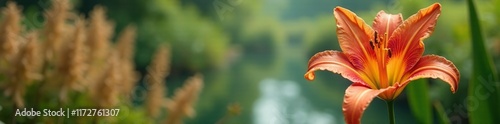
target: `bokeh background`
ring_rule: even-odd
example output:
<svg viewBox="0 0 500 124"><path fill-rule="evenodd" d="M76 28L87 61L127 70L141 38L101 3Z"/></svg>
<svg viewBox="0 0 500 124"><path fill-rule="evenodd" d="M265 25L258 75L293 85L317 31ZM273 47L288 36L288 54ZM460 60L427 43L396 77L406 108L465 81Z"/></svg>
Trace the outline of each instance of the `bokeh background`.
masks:
<svg viewBox="0 0 500 124"><path fill-rule="evenodd" d="M468 123L469 119L467 108L470 103L467 99L469 82L472 74L473 60L471 32L467 5L465 0L384 0L376 1L354 0L126 0L71 0L72 12L80 14L85 18L90 18L92 10L98 5L102 5L106 11L106 18L113 23L111 41L116 41L121 31L131 24L136 27L135 52L132 62L139 75L132 93L132 99L121 100L118 104L125 114L112 120L111 123L160 123L167 118L168 112L166 107L159 107L161 114L157 117L149 117L146 113L148 105L145 101L148 90L147 78L149 65L159 47L168 44L170 55L169 74L161 85L154 87L165 87L164 97L173 97L177 89L182 88L188 78L197 74L203 74L203 87L193 106L195 112L194 116L183 118L184 123L206 124L211 123L244 124L250 123L259 124L320 124L343 123L342 104L345 90L351 83L339 75L324 71L317 72L316 80L309 82L303 78L309 58L316 53L325 50L340 50L337 39L332 9L337 6L348 8L370 24L378 11L383 10L389 13L402 13L405 19L419 10L436 2L442 3L442 11L433 35L425 40L425 54L435 54L443 56L452 61L458 68L461 74L459 88L455 94L451 93L449 85L439 80L428 79L423 81L425 85L418 98L428 98L428 102L416 101L412 104L430 104L429 108L412 107L408 93L403 93L395 102L396 122L401 123L439 123L440 118L447 117L451 123ZM495 70L500 69L500 0L475 0L487 52L494 60ZM26 31L44 28L46 20L43 13L51 6L51 1L43 0L17 0L16 2L22 9L22 28ZM40 122L68 123L75 122L90 123L94 121L81 121L93 118L61 119L64 121L51 121L59 118L37 119L22 117L12 117L13 99L2 94L0 104L0 122L9 123L14 120L19 123ZM362 122L371 123L388 123L386 106L383 100L375 99L363 115ZM429 109L425 116L431 117L431 121L422 121L417 113L418 109ZM56 99L40 103L57 108L57 95L47 95ZM482 78L485 82L494 83L498 74L493 73ZM93 103L82 102L78 103L70 100L74 108ZM23 98L32 99L32 85ZM29 100L25 100L28 108L35 107ZM8 1L0 0L0 6L5 7ZM2 76L3 84L10 76ZM499 91L493 90L487 93L495 94Z"/></svg>

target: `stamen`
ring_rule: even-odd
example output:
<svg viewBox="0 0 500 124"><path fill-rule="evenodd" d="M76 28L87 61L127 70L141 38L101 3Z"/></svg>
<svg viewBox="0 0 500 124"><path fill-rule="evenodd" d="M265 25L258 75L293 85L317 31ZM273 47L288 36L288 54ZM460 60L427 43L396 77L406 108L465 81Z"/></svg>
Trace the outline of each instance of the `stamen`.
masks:
<svg viewBox="0 0 500 124"><path fill-rule="evenodd" d="M391 58L392 56L392 54L391 49L387 49L388 51L388 57Z"/></svg>
<svg viewBox="0 0 500 124"><path fill-rule="evenodd" d="M379 49L382 44L381 42L377 42L377 46ZM383 42L383 38L379 38L382 40Z"/></svg>
<svg viewBox="0 0 500 124"><path fill-rule="evenodd" d="M387 39L388 40L389 36L388 38L388 33L386 31L384 34L384 39ZM385 41L384 40L383 47L387 47L387 45L388 41Z"/></svg>
<svg viewBox="0 0 500 124"><path fill-rule="evenodd" d="M373 41L371 39L370 41L370 45L373 50L374 48Z"/></svg>
<svg viewBox="0 0 500 124"><path fill-rule="evenodd" d="M374 31L374 38L375 44L376 44L380 43L378 41L378 36L377 31Z"/></svg>

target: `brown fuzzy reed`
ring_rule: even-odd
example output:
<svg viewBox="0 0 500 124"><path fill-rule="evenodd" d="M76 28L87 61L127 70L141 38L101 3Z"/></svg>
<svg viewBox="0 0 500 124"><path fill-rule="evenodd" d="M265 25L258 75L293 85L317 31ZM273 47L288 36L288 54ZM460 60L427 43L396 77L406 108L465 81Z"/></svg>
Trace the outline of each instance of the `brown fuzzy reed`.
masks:
<svg viewBox="0 0 500 124"><path fill-rule="evenodd" d="M12 65L9 70L9 76L8 81L5 92L5 95L12 97L17 108L24 107L24 102L23 98L25 93L26 87L30 84L35 80L42 78L39 73L39 69L41 65L40 56L40 46L37 40L37 34L34 32L32 32L27 35L26 42L20 48L19 54L15 57L14 57Z"/></svg>
<svg viewBox="0 0 500 124"><path fill-rule="evenodd" d="M94 8L90 14L90 18L87 33L88 36L87 41L87 45L89 46L90 54L89 59L97 63L92 63L94 64L102 64L101 62L105 61L105 57L109 54L108 51L113 33L113 31L114 27L112 23L106 19L106 11L104 7L100 6L99 6L94 7Z"/></svg>
<svg viewBox="0 0 500 124"><path fill-rule="evenodd" d="M55 57L61 56L57 54L62 53L61 50L60 52L65 36L64 32L67 32L68 26L66 22L67 21L69 16L70 16L70 11L73 7L70 5L68 0L52 0L51 2L52 4L50 8L45 12L44 16L46 20L45 22L44 29L44 34L45 38L44 47L46 54L46 61L50 62L54 62L57 58Z"/></svg>
<svg viewBox="0 0 500 124"><path fill-rule="evenodd" d="M120 58L125 61L133 61L134 53L135 52L134 48L136 36L136 27L132 25L129 25L121 32L117 40L117 44L116 45L119 52Z"/></svg>
<svg viewBox="0 0 500 124"><path fill-rule="evenodd" d="M21 18L21 12L18 6L13 2L7 2L7 7L2 9L3 19L0 25L0 59L2 63L0 63L0 69L4 70L7 65L6 65L16 54L18 50L21 28L20 22Z"/></svg>
<svg viewBox="0 0 500 124"><path fill-rule="evenodd" d="M90 85L94 85L94 83L99 81L99 76L103 75L104 70L106 63L106 58L109 54L112 34L113 34L113 28L114 28L113 24L106 19L106 15L105 10L102 6L96 6L90 13L90 18L88 21L89 23L87 29L87 40L86 44L89 50L88 57L89 69L86 75L86 78Z"/></svg>
<svg viewBox="0 0 500 124"><path fill-rule="evenodd" d="M136 30L135 26L128 25L122 32L121 32L117 40L116 49L117 49L120 56L121 64L121 70L123 77L121 83L121 91L126 100L129 100L137 82L139 78L139 74L135 71L135 67L133 61L134 53L134 49L136 34Z"/></svg>
<svg viewBox="0 0 500 124"><path fill-rule="evenodd" d="M197 102L196 101L198 98L199 93L200 93L203 86L203 76L200 74L196 74L196 75L187 79L185 84L181 89L177 89L175 93L175 95L171 101L167 102L167 107L168 113L167 120L164 122L167 124L181 124L184 117L186 116L190 117L194 117L195 113L193 106L193 104Z"/></svg>
<svg viewBox="0 0 500 124"><path fill-rule="evenodd" d="M158 117L159 114L164 102L166 101L165 96L166 91L164 83L165 78L169 75L170 67L170 47L168 46L162 46L164 45L160 46L156 52L152 61L148 68L148 74L146 78L148 85L147 89L146 108L148 116L154 118Z"/></svg>
<svg viewBox="0 0 500 124"><path fill-rule="evenodd" d="M97 102L97 107L100 108L111 108L116 107L117 103L118 105L119 90L118 85L119 87L121 79L122 77L120 67L120 63L118 55L116 51L114 50L113 49L107 58L106 68L103 75L101 75L98 81L91 89L92 95L93 100Z"/></svg>
<svg viewBox="0 0 500 124"><path fill-rule="evenodd" d="M77 91L81 91L85 85L85 81L84 76L88 68L88 64L86 62L87 57L86 50L87 49L85 44L86 40L85 29L85 22L82 18L77 18L75 24L74 30L72 33L71 37L66 43L65 41L61 50L61 59L59 59L58 65L56 65L57 69L56 71L59 78L60 93L59 96L61 100L65 102L67 97L67 92L75 90Z"/></svg>

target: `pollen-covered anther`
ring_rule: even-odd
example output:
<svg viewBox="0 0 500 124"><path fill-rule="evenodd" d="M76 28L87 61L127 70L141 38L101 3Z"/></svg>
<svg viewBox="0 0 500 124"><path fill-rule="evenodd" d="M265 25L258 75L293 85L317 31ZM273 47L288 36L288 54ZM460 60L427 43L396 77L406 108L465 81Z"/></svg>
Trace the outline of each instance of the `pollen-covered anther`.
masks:
<svg viewBox="0 0 500 124"><path fill-rule="evenodd" d="M370 40L369 43L370 43L370 47L373 49L374 49L374 45L372 40Z"/></svg>
<svg viewBox="0 0 500 124"><path fill-rule="evenodd" d="M387 52L388 57L391 58L392 56L392 52L390 48L385 48L384 50L388 51Z"/></svg>

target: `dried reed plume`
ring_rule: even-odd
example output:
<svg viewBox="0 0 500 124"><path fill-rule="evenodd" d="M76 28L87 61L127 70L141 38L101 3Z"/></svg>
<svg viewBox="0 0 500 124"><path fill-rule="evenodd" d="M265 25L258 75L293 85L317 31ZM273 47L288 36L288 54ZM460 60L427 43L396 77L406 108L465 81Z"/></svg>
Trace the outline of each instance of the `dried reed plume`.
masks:
<svg viewBox="0 0 500 124"><path fill-rule="evenodd" d="M119 91L118 87L121 80L122 76L120 73L120 66L119 68L120 63L117 52L114 50L112 50L110 56L109 54L106 68L107 67L104 74L102 75L101 76L99 82L97 82L94 86L91 91L93 92L92 94L93 98L97 103L97 107L102 108L111 108L115 107L118 103L118 99Z"/></svg>
<svg viewBox="0 0 500 124"><path fill-rule="evenodd" d="M124 94L128 100L133 91L139 76L135 70L133 61L134 55L134 47L136 36L136 28L132 26L127 26L117 39L117 44L113 47L111 40L115 25L106 19L105 9L98 5L90 14L90 19L86 21L81 17L76 17L75 24L71 23L74 16L69 0L52 0L52 6L45 13L45 24L40 37L35 32L31 32L26 35L21 35L21 10L12 2L8 2L6 8L2 10L4 18L0 24L0 74L5 77L5 82L0 82L5 95L13 99L15 108L25 107L24 96L28 86L34 82L52 82L50 83L39 83L40 87L29 94L36 93L34 107L45 106L44 102L52 102L51 94L59 92L60 101L58 107L65 106L69 91L82 91L85 87L89 96L95 103L95 108L113 108L118 106L120 94ZM166 123L173 124L180 124L185 116L193 117L195 113L193 107L203 86L202 74L198 74L188 79L183 87L177 90L172 100L168 100L166 96L166 88L164 82L170 72L171 54L169 45L161 45L156 52L147 70L146 80L148 85L147 98L145 102L147 114L152 118L157 118L165 106L168 113ZM36 41L40 38L42 42ZM42 76L40 69L43 69Z"/></svg>
<svg viewBox="0 0 500 124"><path fill-rule="evenodd" d="M175 95L172 100L172 101L167 102L167 106L168 114L166 122L166 124L178 124L182 123L183 116L194 117L195 113L195 112L192 106L196 101L198 98L199 93L200 93L203 86L203 78L201 74L196 74L196 75L186 80L186 84L180 89L176 90Z"/></svg>
<svg viewBox="0 0 500 124"><path fill-rule="evenodd" d="M7 7L2 10L3 18L3 20L0 25L0 56L2 57L0 62L2 62L0 66L1 68L6 67L5 62L10 61L15 55L18 50L19 39L21 30L20 23L21 16L21 12L18 6L13 2L7 2Z"/></svg>
<svg viewBox="0 0 500 124"><path fill-rule="evenodd" d="M134 53L135 52L134 48L136 36L136 27L131 25L129 25L121 32L117 40L117 48L119 52L120 56L121 59L124 60L129 61L133 61Z"/></svg>
<svg viewBox="0 0 500 124"><path fill-rule="evenodd" d="M139 78L139 74L135 71L135 67L133 62L134 52L134 47L136 35L136 28L133 26L127 26L121 33L117 41L116 47L119 52L121 61L121 66L122 72L121 70L123 77L121 83L121 88L122 92L127 100L129 99Z"/></svg>
<svg viewBox="0 0 500 124"><path fill-rule="evenodd" d="M5 95L13 97L15 104L18 108L20 107L24 107L24 102L23 98L25 93L26 87L30 84L36 79L40 79L39 69L41 65L40 56L39 46L36 33L33 32L27 35L27 42L20 48L19 55L14 58L11 68L8 70L10 71L7 86L5 91Z"/></svg>
<svg viewBox="0 0 500 124"><path fill-rule="evenodd" d="M67 26L66 22L69 16L70 12L69 12L72 8L72 6L70 5L68 0L52 0L52 4L50 8L46 11L44 17L45 15L46 22L44 26L45 43L46 60L50 62L54 62L56 56L59 56L55 54L61 53L60 51L63 40L65 35L63 34L67 31Z"/></svg>
<svg viewBox="0 0 500 124"><path fill-rule="evenodd" d="M156 52L152 61L148 68L148 74L146 78L146 79L148 83L148 89L146 101L147 110L147 114L151 117L154 118L158 117L159 114L164 102L166 101L165 95L166 91L164 83L164 79L169 75L170 63L170 51L169 53L170 47L168 46L160 46L158 50Z"/></svg>
<svg viewBox="0 0 500 124"><path fill-rule="evenodd" d="M112 23L106 20L105 9L101 6L96 6L90 14L89 24L87 28L87 44L89 51L88 62L90 67L86 76L86 78L90 84L88 85L95 85L92 83L98 82L98 78L102 75L104 71L106 58L109 53L107 52L110 48L111 39L113 32L113 28L114 28Z"/></svg>
<svg viewBox="0 0 500 124"><path fill-rule="evenodd" d="M108 54L109 44L111 40L113 32L113 28L114 28L113 24L106 19L106 15L104 7L100 6L96 6L90 14L89 26L87 32L88 37L87 39L87 43L89 47L90 51L89 50L90 54L89 59L92 60L98 63L91 63L94 64L102 64L99 62L103 62Z"/></svg>
<svg viewBox="0 0 500 124"><path fill-rule="evenodd" d="M79 18L76 21L72 37L69 41L64 44L62 49L61 58L58 63L57 68L57 74L60 78L59 79L61 88L60 91L60 96L59 96L62 101L66 101L67 91L74 90L81 91L84 85L84 75L88 67L86 61L86 57L85 32L85 23L83 19Z"/></svg>

